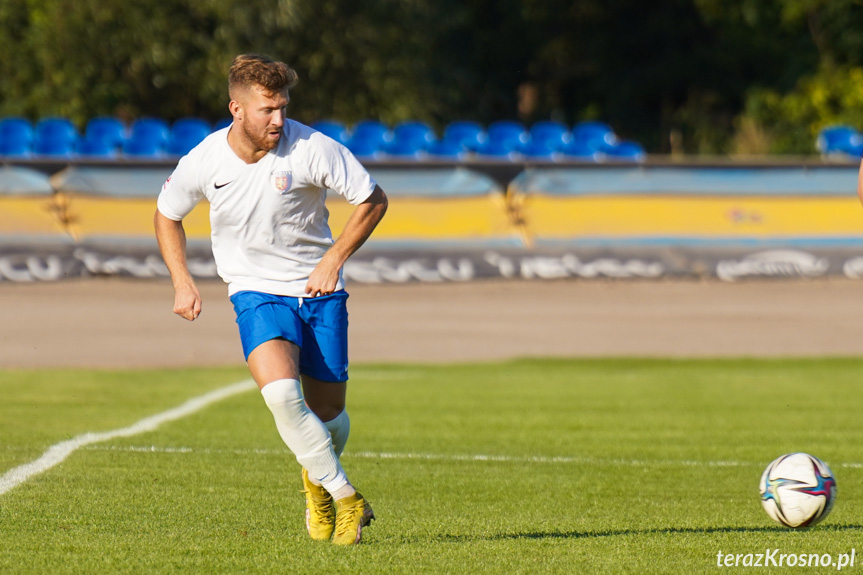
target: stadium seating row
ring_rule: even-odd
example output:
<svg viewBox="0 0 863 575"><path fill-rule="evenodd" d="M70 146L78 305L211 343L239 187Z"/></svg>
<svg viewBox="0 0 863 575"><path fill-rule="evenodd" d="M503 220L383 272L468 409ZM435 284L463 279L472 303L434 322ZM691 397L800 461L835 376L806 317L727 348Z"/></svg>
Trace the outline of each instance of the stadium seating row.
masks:
<svg viewBox="0 0 863 575"><path fill-rule="evenodd" d="M517 121L506 120L495 122L486 127L476 122L458 121L446 125L441 138L427 123L408 120L393 127L376 120L366 120L349 127L343 123L332 121L315 122L311 126L345 145L361 159L436 160L460 161L472 158L506 161L543 160L621 161L638 162L645 160L645 151L638 143L620 140L609 125L599 122L582 122L571 128L559 122L539 121L528 127ZM214 124L195 118L182 118L171 124L161 118L141 118L127 125L115 117L98 117L88 121L82 134L67 118L43 118L34 124L24 118L0 117L0 156L16 158L42 156L66 158L83 157L110 159L123 157L142 158L158 158L183 155L214 130L228 125L229 119Z"/></svg>
<svg viewBox="0 0 863 575"><path fill-rule="evenodd" d="M434 159L463 160L473 157L506 161L572 159L588 161L614 160L641 161L645 160L645 151L639 144L620 140L609 125L599 122L582 122L571 128L560 122L540 121L528 127L518 121L504 120L495 122L486 127L473 121L457 121L446 125L440 139L430 126L422 122L412 121L400 123L391 129L384 123L373 120L358 122L351 130L339 122L315 122L312 126L347 146L357 157L377 159L391 157L410 160Z"/></svg>
<svg viewBox="0 0 863 575"><path fill-rule="evenodd" d="M171 124L160 118L140 118L128 126L119 119L111 117L96 117L87 122L83 133L68 119L59 117L43 118L34 124L25 118L15 117L0 118L0 156L17 157L46 156L68 158L78 156L112 159L123 156L155 158L171 155L183 155L215 129L208 121L194 118L183 118Z"/></svg>

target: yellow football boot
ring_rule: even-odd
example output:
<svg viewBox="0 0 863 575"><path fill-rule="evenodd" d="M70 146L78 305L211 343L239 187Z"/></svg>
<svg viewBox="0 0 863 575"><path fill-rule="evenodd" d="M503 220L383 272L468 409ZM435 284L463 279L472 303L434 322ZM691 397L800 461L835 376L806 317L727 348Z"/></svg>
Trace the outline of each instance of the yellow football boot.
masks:
<svg viewBox="0 0 863 575"><path fill-rule="evenodd" d="M309 479L307 470L302 468L303 491L306 497L306 508L305 521L308 532L313 540L329 540L333 534L336 519L332 496L321 486L313 484Z"/></svg>
<svg viewBox="0 0 863 575"><path fill-rule="evenodd" d="M332 542L337 545L351 545L358 544L361 540L362 528L368 525L376 517L369 503L363 499L362 495L356 493L355 495L341 499L336 502L337 507L335 533Z"/></svg>

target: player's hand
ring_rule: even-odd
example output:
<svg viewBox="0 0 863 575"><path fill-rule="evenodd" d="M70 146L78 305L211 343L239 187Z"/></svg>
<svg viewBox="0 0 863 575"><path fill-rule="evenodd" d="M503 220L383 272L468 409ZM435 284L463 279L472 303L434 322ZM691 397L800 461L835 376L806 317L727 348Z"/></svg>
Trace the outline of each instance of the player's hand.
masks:
<svg viewBox="0 0 863 575"><path fill-rule="evenodd" d="M332 294L335 290L338 284L339 276L339 267L334 268L327 263L325 257L315 268L310 275L306 286L305 293L313 297Z"/></svg>
<svg viewBox="0 0 863 575"><path fill-rule="evenodd" d="M200 315L202 304L200 293L195 285L184 285L175 288L174 308L173 312L177 315L189 321L193 321Z"/></svg>

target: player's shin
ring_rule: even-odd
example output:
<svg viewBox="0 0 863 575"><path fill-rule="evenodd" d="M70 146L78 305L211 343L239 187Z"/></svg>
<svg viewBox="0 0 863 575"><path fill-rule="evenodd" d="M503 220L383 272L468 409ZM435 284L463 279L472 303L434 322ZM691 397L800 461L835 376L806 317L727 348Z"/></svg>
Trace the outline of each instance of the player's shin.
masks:
<svg viewBox="0 0 863 575"><path fill-rule="evenodd" d="M343 470L333 449L330 433L321 421L308 407L303 399L300 381L293 379L281 379L269 383L260 390L265 402L272 413L280 436L302 466L308 470L310 477L314 479L333 495L354 492Z"/></svg>
<svg viewBox="0 0 863 575"><path fill-rule="evenodd" d="M331 435L332 441L333 449L337 457L340 457L343 452L349 436L350 430L350 419L345 408L338 416L331 420L323 423Z"/></svg>

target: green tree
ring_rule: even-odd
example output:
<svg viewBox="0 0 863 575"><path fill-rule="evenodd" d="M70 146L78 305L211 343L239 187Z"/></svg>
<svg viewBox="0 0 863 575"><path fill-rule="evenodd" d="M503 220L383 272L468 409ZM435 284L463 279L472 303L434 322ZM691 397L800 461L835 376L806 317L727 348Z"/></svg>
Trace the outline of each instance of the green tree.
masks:
<svg viewBox="0 0 863 575"><path fill-rule="evenodd" d="M747 148L743 133L753 129L762 136L759 144L747 152L805 154L814 153L817 136L821 129L831 125L848 124L863 129L863 13L860 0L775 0L767 3L740 2L740 12L748 14L750 19L794 35L798 40L797 44L814 55L814 61L787 81L775 86L756 83L745 90L745 102L742 112L736 120L738 143ZM797 53L788 53L789 61L798 58Z"/></svg>
<svg viewBox="0 0 863 575"><path fill-rule="evenodd" d="M19 14L15 22L2 18L5 57L0 65L0 76L5 77L10 73L12 79L3 85L2 112L24 114L36 118L51 115L63 115L83 123L87 118L101 114L114 114L125 117L159 113L169 117L204 113L195 86L206 85L206 54L216 27L212 11L205 6L189 6L173 2L100 0L27 0L27 15ZM15 36L6 37L10 30L20 30Z"/></svg>

